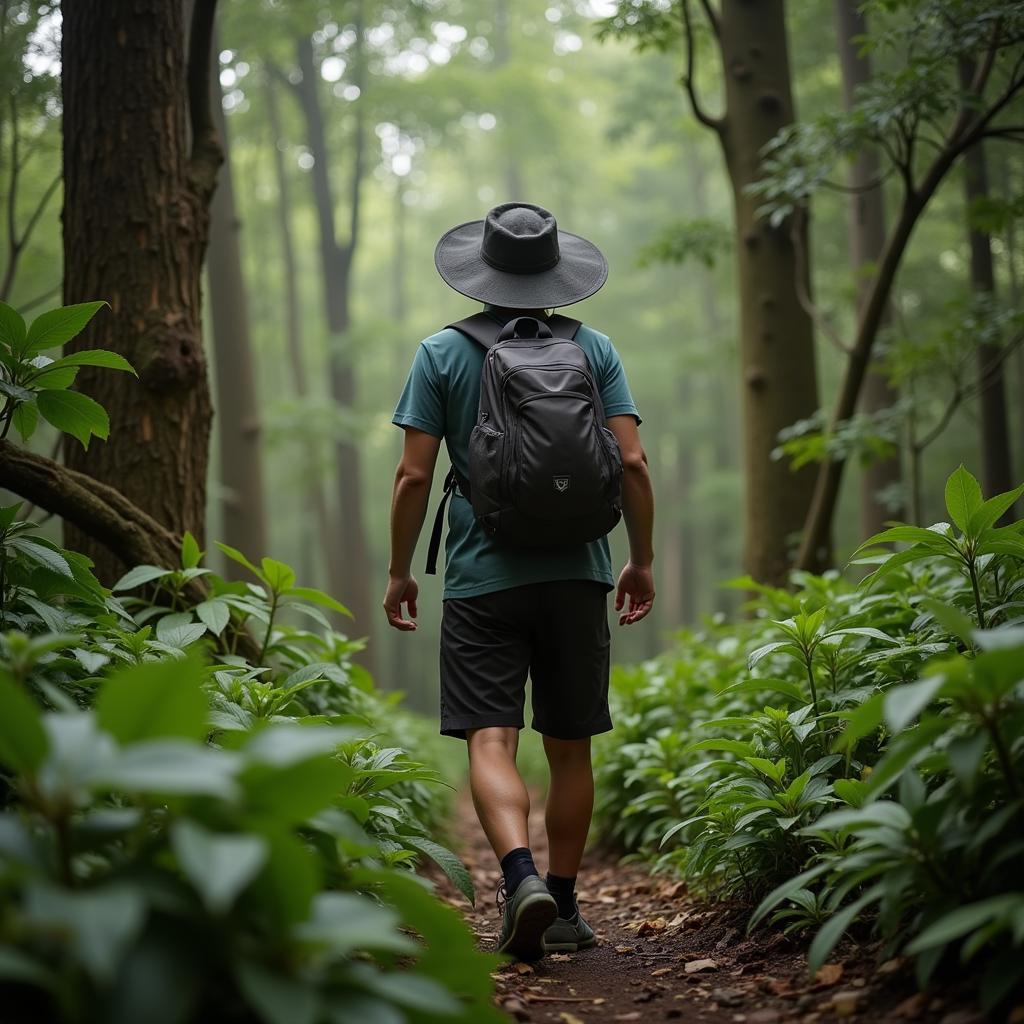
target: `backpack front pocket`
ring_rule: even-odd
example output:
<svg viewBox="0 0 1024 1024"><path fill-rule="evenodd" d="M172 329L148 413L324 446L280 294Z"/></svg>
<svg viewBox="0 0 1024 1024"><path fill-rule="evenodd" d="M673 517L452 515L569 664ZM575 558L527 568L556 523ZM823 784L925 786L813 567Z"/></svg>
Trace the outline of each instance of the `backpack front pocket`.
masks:
<svg viewBox="0 0 1024 1024"><path fill-rule="evenodd" d="M536 517L557 520L576 518L587 513L602 497L606 484L605 472L608 458L596 431L593 401L590 397L577 392L558 391L537 393L521 400L518 406L517 430L514 447L511 498L516 506Z"/></svg>

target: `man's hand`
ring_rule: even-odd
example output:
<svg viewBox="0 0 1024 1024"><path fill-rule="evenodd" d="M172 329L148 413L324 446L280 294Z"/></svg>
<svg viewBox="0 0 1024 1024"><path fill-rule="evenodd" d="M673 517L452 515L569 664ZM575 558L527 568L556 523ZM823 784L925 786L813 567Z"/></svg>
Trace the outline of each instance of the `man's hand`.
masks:
<svg viewBox="0 0 1024 1024"><path fill-rule="evenodd" d="M411 620L417 616L418 585L414 577L410 575L403 577L390 577L383 603L383 607L390 625L395 628L402 631L413 631L417 629L417 624ZM408 607L409 620L402 618L401 604L406 603Z"/></svg>
<svg viewBox="0 0 1024 1024"><path fill-rule="evenodd" d="M631 624L645 617L651 609L655 595L653 573L650 566L639 566L629 561L619 576L615 602L615 611L620 612L619 625ZM629 607L624 610L627 595L629 599Z"/></svg>

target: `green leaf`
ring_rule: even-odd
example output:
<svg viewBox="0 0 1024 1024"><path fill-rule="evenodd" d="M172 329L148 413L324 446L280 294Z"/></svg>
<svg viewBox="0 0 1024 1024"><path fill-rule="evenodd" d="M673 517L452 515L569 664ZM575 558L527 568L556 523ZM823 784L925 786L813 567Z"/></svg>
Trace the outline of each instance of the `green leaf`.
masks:
<svg viewBox="0 0 1024 1024"><path fill-rule="evenodd" d="M203 636L207 630L203 623L194 623L190 611L162 616L156 623L156 636L158 640L167 645L178 649L183 649Z"/></svg>
<svg viewBox="0 0 1024 1024"><path fill-rule="evenodd" d="M130 590L149 582L172 575L172 571L154 566L141 565L131 569L120 578L112 587L113 592Z"/></svg>
<svg viewBox="0 0 1024 1024"><path fill-rule="evenodd" d="M173 659L134 665L111 676L104 682L96 702L97 717L101 726L123 744L161 737L180 737L198 740L205 737L209 704L202 685L203 671L201 664L195 659Z"/></svg>
<svg viewBox="0 0 1024 1024"><path fill-rule="evenodd" d="M109 304L103 301L95 301L63 307L45 312L35 319L28 330L26 339L20 354L30 356L50 348L62 345L76 336L82 331L99 309Z"/></svg>
<svg viewBox="0 0 1024 1024"><path fill-rule="evenodd" d="M5 345L16 354L20 352L26 337L26 325L24 320L16 310L5 302L0 301L0 345Z"/></svg>
<svg viewBox="0 0 1024 1024"><path fill-rule="evenodd" d="M256 882L251 888L248 896L269 916L272 925L280 929L289 928L308 919L313 899L321 884L320 861L314 858L308 847L287 831L265 833L265 837L269 843L270 855Z"/></svg>
<svg viewBox="0 0 1024 1024"><path fill-rule="evenodd" d="M1014 489L995 496L983 503L981 507L972 514L969 524L969 533L973 536L978 536L986 530L992 527L1000 518L1024 493L1024 483Z"/></svg>
<svg viewBox="0 0 1024 1024"><path fill-rule="evenodd" d="M787 654L798 659L802 657L802 653L796 645L788 641L777 641L762 646L751 653L748 658L748 670L752 670L762 659L773 653L778 652Z"/></svg>
<svg viewBox="0 0 1024 1024"><path fill-rule="evenodd" d="M752 751L751 743L723 738L713 738L705 740L701 740L688 744L683 751L687 753L702 750L722 750L742 756L749 755Z"/></svg>
<svg viewBox="0 0 1024 1024"><path fill-rule="evenodd" d="M475 891L472 879L466 867L458 856L443 846L425 837L414 835L403 835L402 842L429 856L442 870L449 879L464 896L471 905L475 906Z"/></svg>
<svg viewBox="0 0 1024 1024"><path fill-rule="evenodd" d="M284 563L265 556L261 561L262 573L261 575L271 589L278 593L284 593L292 587L295 581L295 574L291 567Z"/></svg>
<svg viewBox="0 0 1024 1024"><path fill-rule="evenodd" d="M217 541L216 545L227 557L250 570L252 573L262 580L263 578L261 571L238 550L222 542Z"/></svg>
<svg viewBox="0 0 1024 1024"><path fill-rule="evenodd" d="M944 945L991 921L1024 908L1024 893L1008 893L962 906L945 915L924 929L907 947L907 954L917 954L931 948Z"/></svg>
<svg viewBox="0 0 1024 1024"><path fill-rule="evenodd" d="M962 465L948 477L945 488L945 503L951 519L964 534L968 533L971 518L983 505L982 491L978 482Z"/></svg>
<svg viewBox="0 0 1024 1024"><path fill-rule="evenodd" d="M38 424L39 415L37 406L34 400L21 403L15 407L12 416L12 422L23 442L27 442L34 434Z"/></svg>
<svg viewBox="0 0 1024 1024"><path fill-rule="evenodd" d="M881 725L884 695L878 692L861 704L849 715L845 729L836 739L833 745L834 750L844 750L852 748L859 740L878 729Z"/></svg>
<svg viewBox="0 0 1024 1024"><path fill-rule="evenodd" d="M859 554L870 548L887 543L903 543L918 544L928 548L937 549L946 549L951 546L948 538L934 530L916 526L904 525L899 525L876 534L861 544L854 555Z"/></svg>
<svg viewBox="0 0 1024 1024"><path fill-rule="evenodd" d="M304 587L290 587L287 592L287 598L294 598L323 606L352 618L352 612L344 605L322 591L314 588Z"/></svg>
<svg viewBox="0 0 1024 1024"><path fill-rule="evenodd" d="M413 954L421 948L400 930L400 920L395 912L376 903L362 894L335 892L321 892L314 898L310 918L296 927L296 933L302 940L327 947L334 955L345 956L357 951L383 950L401 954Z"/></svg>
<svg viewBox="0 0 1024 1024"><path fill-rule="evenodd" d="M850 627L841 629L833 630L826 634L826 638L840 636L862 636L883 641L890 644L898 645L899 641L896 640L882 631L872 627Z"/></svg>
<svg viewBox="0 0 1024 1024"><path fill-rule="evenodd" d="M122 751L107 765L97 772L94 782L131 793L166 795L206 795L232 800L237 796L238 788L235 779L240 762L237 753L213 749L197 743L174 739L155 739L134 744Z"/></svg>
<svg viewBox="0 0 1024 1024"><path fill-rule="evenodd" d="M57 980L50 970L37 960L16 949L8 947L0 947L0 979L8 983L34 985L39 988L48 989L55 987Z"/></svg>
<svg viewBox="0 0 1024 1024"><path fill-rule="evenodd" d="M839 911L824 924L815 937L808 952L808 962L809 974L814 975L820 969L848 927L866 906L882 898L885 891L885 883L879 883L872 887L859 898Z"/></svg>
<svg viewBox="0 0 1024 1024"><path fill-rule="evenodd" d="M356 729L323 725L306 725L281 723L269 726L257 733L248 741L245 750L250 758L268 764L282 767L320 755L334 752L338 746L357 737Z"/></svg>
<svg viewBox="0 0 1024 1024"><path fill-rule="evenodd" d="M246 791L245 811L250 817L268 820L278 824L299 824L330 805L337 794L346 790L353 779L353 769L341 761L318 754L313 757L285 765L254 764L247 767L239 779Z"/></svg>
<svg viewBox="0 0 1024 1024"><path fill-rule="evenodd" d="M762 900L751 917L747 927L748 934L769 913L780 903L789 898L796 892L805 887L806 883L832 869L832 864L825 862L817 865L780 884Z"/></svg>
<svg viewBox="0 0 1024 1024"><path fill-rule="evenodd" d="M944 675L939 674L926 677L916 682L892 687L886 692L884 702L884 715L889 728L894 732L899 732L909 725L934 698L942 687L946 680Z"/></svg>
<svg viewBox="0 0 1024 1024"><path fill-rule="evenodd" d="M76 368L82 366L94 366L128 372L138 375L130 363L118 353L105 349L91 349L72 353L55 360L40 368L40 372L30 378L29 383L36 387L54 387L53 383L47 381L51 374L59 374L66 368Z"/></svg>
<svg viewBox="0 0 1024 1024"><path fill-rule="evenodd" d="M39 709L35 702L15 681L6 671L0 668L0 763L20 774L34 775L46 757L49 744L43 727Z"/></svg>
<svg viewBox="0 0 1024 1024"><path fill-rule="evenodd" d="M186 819L174 823L171 830L171 843L178 861L189 880L200 894L207 909L216 914L229 910L240 893L252 880L263 866L268 854L267 844L261 836L253 834L228 834L211 832L194 822Z"/></svg>
<svg viewBox="0 0 1024 1024"><path fill-rule="evenodd" d="M62 554L43 544L25 537L16 537L8 542L8 548L17 551L32 561L44 566L54 572L66 577L73 579L74 575L66 559Z"/></svg>
<svg viewBox="0 0 1024 1024"><path fill-rule="evenodd" d="M197 604L194 609L197 616L204 625L215 635L219 636L227 625L230 617L230 609L223 601L216 599L210 599Z"/></svg>
<svg viewBox="0 0 1024 1024"><path fill-rule="evenodd" d="M38 393L36 403L40 414L54 427L75 437L86 449L93 434L105 440L109 434L109 419L103 407L86 395L80 392L65 390L45 390Z"/></svg>
<svg viewBox="0 0 1024 1024"><path fill-rule="evenodd" d="M809 832L849 830L853 832L859 832L874 828L887 827L901 831L911 827L911 816L904 807L893 800L876 800L857 808L834 811L824 815L803 831Z"/></svg>
<svg viewBox="0 0 1024 1024"><path fill-rule="evenodd" d="M181 550L182 568L192 568L197 566L201 558L202 554L197 541L191 532L186 530L182 539Z"/></svg>
<svg viewBox="0 0 1024 1024"><path fill-rule="evenodd" d="M975 629L975 624L971 619L958 609L953 606L931 598L924 598L921 603L949 633L968 645L973 644L973 636Z"/></svg>
<svg viewBox="0 0 1024 1024"><path fill-rule="evenodd" d="M51 885L33 884L28 887L25 896L25 918L37 929L67 933L74 956L98 982L109 982L114 975L122 957L140 930L145 920L146 904L140 891L122 884L112 884L81 891L64 890Z"/></svg>
<svg viewBox="0 0 1024 1024"><path fill-rule="evenodd" d="M315 1024L320 1012L320 997L316 988L308 982L272 972L261 965L246 961L239 961L235 967L239 988L254 1014L266 1024Z"/></svg>

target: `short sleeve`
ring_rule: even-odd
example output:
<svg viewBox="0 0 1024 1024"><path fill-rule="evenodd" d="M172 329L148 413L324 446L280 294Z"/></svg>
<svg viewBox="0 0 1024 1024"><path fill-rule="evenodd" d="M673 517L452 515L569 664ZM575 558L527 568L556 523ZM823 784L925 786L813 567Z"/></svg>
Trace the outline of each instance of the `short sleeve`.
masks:
<svg viewBox="0 0 1024 1024"><path fill-rule="evenodd" d="M405 385L392 418L393 423L402 427L411 426L441 439L445 434L445 403L441 379L426 347L422 343L417 350Z"/></svg>
<svg viewBox="0 0 1024 1024"><path fill-rule="evenodd" d="M601 352L602 354L599 384L605 416L633 415L639 425L642 421L629 388L624 368L617 352L610 339L602 338Z"/></svg>

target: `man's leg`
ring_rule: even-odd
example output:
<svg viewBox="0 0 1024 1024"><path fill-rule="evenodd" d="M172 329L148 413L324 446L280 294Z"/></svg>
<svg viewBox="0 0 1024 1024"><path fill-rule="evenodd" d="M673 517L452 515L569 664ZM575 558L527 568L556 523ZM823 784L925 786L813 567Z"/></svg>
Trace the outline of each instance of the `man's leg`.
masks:
<svg viewBox="0 0 1024 1024"><path fill-rule="evenodd" d="M543 742L550 769L550 783L545 810L545 821L549 847L549 870L554 876L575 879L579 869L591 820L594 795L590 737L573 740L562 740L544 735Z"/></svg>
<svg viewBox="0 0 1024 1024"><path fill-rule="evenodd" d="M478 818L494 852L499 861L512 850L529 847L527 820L530 808L529 794L517 770L516 759L519 731L513 727L487 727L466 730L470 770L471 791Z"/></svg>

